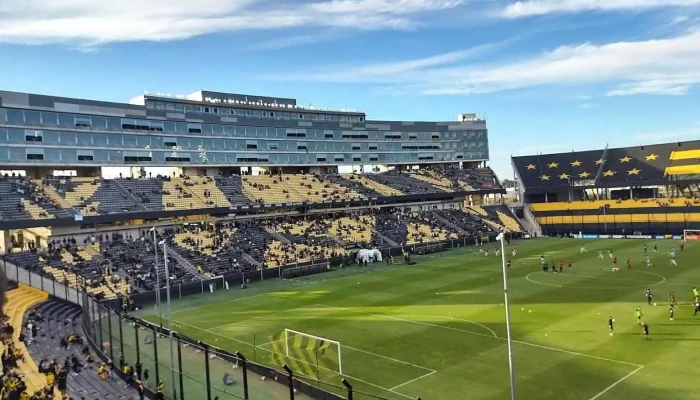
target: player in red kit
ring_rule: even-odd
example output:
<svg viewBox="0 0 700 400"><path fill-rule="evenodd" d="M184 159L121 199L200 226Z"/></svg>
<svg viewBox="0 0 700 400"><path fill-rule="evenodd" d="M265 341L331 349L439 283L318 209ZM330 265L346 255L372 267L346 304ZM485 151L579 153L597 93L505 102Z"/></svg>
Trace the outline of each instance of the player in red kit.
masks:
<svg viewBox="0 0 700 400"><path fill-rule="evenodd" d="M568 268L571 268L572 266L572 259L570 258L568 258L567 263Z"/></svg>
<svg viewBox="0 0 700 400"><path fill-rule="evenodd" d="M562 273L563 271L563 262L561 261L560 260L558 264L559 272Z"/></svg>
<svg viewBox="0 0 700 400"><path fill-rule="evenodd" d="M626 263L628 270L631 270L632 266L631 265L631 259L629 257L626 259Z"/></svg>

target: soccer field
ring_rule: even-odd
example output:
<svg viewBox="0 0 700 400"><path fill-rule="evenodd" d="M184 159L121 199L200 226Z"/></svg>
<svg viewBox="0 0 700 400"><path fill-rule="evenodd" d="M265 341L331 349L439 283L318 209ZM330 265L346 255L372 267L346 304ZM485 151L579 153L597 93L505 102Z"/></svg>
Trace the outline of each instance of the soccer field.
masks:
<svg viewBox="0 0 700 400"><path fill-rule="evenodd" d="M239 351L252 360L279 368L283 361L311 381L319 380L338 385L344 376L360 391L389 399L458 400L509 399L508 361L500 258L493 254L497 244L488 244L488 257L471 247L416 258L415 266L375 266L367 273L356 267L288 281L276 280L254 284L247 290L234 289L174 300L172 317L177 331L230 351ZM694 318L691 303L693 285L700 285L700 244L690 242L682 253L676 241L539 239L512 243L507 253L512 262L509 277L517 393L520 399L594 400L599 399L671 400L700 398L697 376L700 353L700 315ZM340 350L334 345L324 350L303 350L307 342L286 341L292 350L287 358L282 337L286 328L340 342ZM540 254L550 263L572 258L574 267L558 274L540 272ZM651 341L644 341L633 311L641 305L645 321L650 327ZM597 251L611 248L617 257L620 270L612 273L610 258L599 259ZM674 292L679 303L674 322L668 319L668 292ZM654 267L645 266L643 247L647 243ZM645 289L652 289L657 306L647 306ZM669 266L668 249L676 250L678 267ZM616 318L615 336L608 335L608 316ZM152 308L143 311L151 322L159 321ZM632 258L632 270L625 268L626 257ZM342 361L342 377L339 373L338 351ZM512 248L518 249L515 258L509 254ZM251 399L260 399L251 388ZM651 251L654 243L658 244L658 252ZM582 244L588 251L580 254Z"/></svg>

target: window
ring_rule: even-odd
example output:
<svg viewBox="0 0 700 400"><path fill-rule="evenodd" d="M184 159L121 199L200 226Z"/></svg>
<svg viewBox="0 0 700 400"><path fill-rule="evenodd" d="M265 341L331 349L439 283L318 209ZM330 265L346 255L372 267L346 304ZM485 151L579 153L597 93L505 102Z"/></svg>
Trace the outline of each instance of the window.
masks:
<svg viewBox="0 0 700 400"><path fill-rule="evenodd" d="M87 128L91 128L92 126L92 122L90 117L80 117L76 116L75 119L74 126L76 127Z"/></svg>
<svg viewBox="0 0 700 400"><path fill-rule="evenodd" d="M29 160L44 160L44 153L43 149L26 149L26 159Z"/></svg>
<svg viewBox="0 0 700 400"><path fill-rule="evenodd" d="M352 144L352 150L361 150L361 148L360 144Z"/></svg>
<svg viewBox="0 0 700 400"><path fill-rule="evenodd" d="M308 146L306 142L297 142L297 150L309 151L308 150Z"/></svg>
<svg viewBox="0 0 700 400"><path fill-rule="evenodd" d="M78 149L77 154L78 161L94 161L94 154L92 150L79 150Z"/></svg>
<svg viewBox="0 0 700 400"><path fill-rule="evenodd" d="M369 150L377 150L378 148L376 144L370 144L369 146Z"/></svg>
<svg viewBox="0 0 700 400"><path fill-rule="evenodd" d="M354 161L352 162L360 162L362 161L360 156L354 155L352 160Z"/></svg>
<svg viewBox="0 0 700 400"><path fill-rule="evenodd" d="M76 177L77 175L77 171L75 170L53 170L52 172L52 176L57 177Z"/></svg>
<svg viewBox="0 0 700 400"><path fill-rule="evenodd" d="M324 138L327 139L332 139L334 138L334 134L331 132L326 131L324 134Z"/></svg>
<svg viewBox="0 0 700 400"><path fill-rule="evenodd" d="M378 161L378 157L376 156L370 156L369 159L369 161L376 161L374 162Z"/></svg>
<svg viewBox="0 0 700 400"><path fill-rule="evenodd" d="M135 128L136 130L145 131L150 131L150 125L149 121L145 120L136 120L135 123Z"/></svg>
<svg viewBox="0 0 700 400"><path fill-rule="evenodd" d="M336 154L334 157L334 161L337 162L344 162L344 157L345 156Z"/></svg>
<svg viewBox="0 0 700 400"><path fill-rule="evenodd" d="M162 122L151 122L150 125L150 131L155 132L162 132L164 131L163 124Z"/></svg>
<svg viewBox="0 0 700 400"><path fill-rule="evenodd" d="M368 139L368 134L366 133L346 132L342 132L342 138L345 139Z"/></svg>
<svg viewBox="0 0 700 400"><path fill-rule="evenodd" d="M384 138L387 140L401 140L401 138L402 138L400 133L385 133Z"/></svg>
<svg viewBox="0 0 700 400"><path fill-rule="evenodd" d="M163 138L163 146L167 148L176 147L177 145L177 139L172 137L167 137Z"/></svg>
<svg viewBox="0 0 700 400"><path fill-rule="evenodd" d="M408 138L411 139L418 139L418 134L416 133L409 133L409 134Z"/></svg>
<svg viewBox="0 0 700 400"><path fill-rule="evenodd" d="M122 119L121 121L121 125L122 129L127 130L134 130L136 129L136 125L134 120L130 119Z"/></svg>
<svg viewBox="0 0 700 400"><path fill-rule="evenodd" d="M327 161L326 156L325 154L318 154L316 158L317 162L325 162Z"/></svg>
<svg viewBox="0 0 700 400"><path fill-rule="evenodd" d="M43 132L39 131L25 130L25 141L28 142L43 142Z"/></svg>
<svg viewBox="0 0 700 400"><path fill-rule="evenodd" d="M188 123L188 133L197 133L201 134L202 133L202 129L201 124Z"/></svg>
<svg viewBox="0 0 700 400"><path fill-rule="evenodd" d="M287 129L286 136L288 137L292 137L305 138L306 136L306 132L305 130Z"/></svg>
<svg viewBox="0 0 700 400"><path fill-rule="evenodd" d="M440 138L440 134L438 133L433 133L431 136L432 139L435 140L439 140Z"/></svg>
<svg viewBox="0 0 700 400"><path fill-rule="evenodd" d="M190 162L190 157L185 155L180 155L174 156L174 154L169 155L171 156L166 156L165 159L166 162Z"/></svg>
<svg viewBox="0 0 700 400"><path fill-rule="evenodd" d="M246 148L250 150L251 149L256 149L258 148L257 143L257 141L253 140L246 140Z"/></svg>
<svg viewBox="0 0 700 400"><path fill-rule="evenodd" d="M268 150L278 150L278 143L268 143Z"/></svg>
<svg viewBox="0 0 700 400"><path fill-rule="evenodd" d="M133 151L125 151L123 157L124 162L127 163L150 162L152 161L151 153L147 152Z"/></svg>

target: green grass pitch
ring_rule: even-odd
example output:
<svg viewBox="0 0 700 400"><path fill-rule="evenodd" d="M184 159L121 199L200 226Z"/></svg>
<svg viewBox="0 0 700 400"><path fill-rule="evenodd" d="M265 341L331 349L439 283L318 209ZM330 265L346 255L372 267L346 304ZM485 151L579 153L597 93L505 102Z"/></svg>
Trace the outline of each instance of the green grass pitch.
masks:
<svg viewBox="0 0 700 400"><path fill-rule="evenodd" d="M493 254L497 244L491 243L488 257L471 247L416 258L417 266L374 265L369 273L355 267L293 280L274 280L254 284L248 289L233 288L173 301L174 330L230 351L239 351L252 360L279 368L281 362L288 362L305 380L338 385L344 376L358 391L393 400L421 397L425 400L492 400L509 398L508 360L500 258ZM539 239L514 242L508 248L508 257L512 262L509 277L517 393L520 399L593 400L601 399L670 400L700 398L697 372L700 367L700 315L693 317L692 287L700 282L700 244L690 242L682 253L676 241ZM339 341L343 375L337 373L336 350L332 346L322 354L317 351L287 358L274 355L280 343L274 341L286 328ZM183 350L189 400L203 380L202 358L191 347ZM251 399L285 398L284 386L252 377ZM573 259L573 267L560 274L541 273L540 257L543 253L549 263ZM641 305L652 340L643 340L633 312ZM225 388L218 378L212 380L221 399L238 398L241 387ZM668 292L674 292L679 303L674 322L668 319ZM613 272L607 253L602 261L597 252L610 248L618 258L619 271ZM221 360L212 360L212 375L234 370ZM149 321L158 322L154 307L140 311ZM668 249L675 248L679 266L669 266ZM643 248L647 243L654 266L645 266ZM646 305L645 289L652 288L656 305ZM615 336L608 335L608 316L615 318ZM631 271L624 264L628 256L633 262ZM654 243L658 244L658 253L651 251ZM517 249L517 256L511 256L510 249ZM367 399L371 397L356 394L356 398Z"/></svg>

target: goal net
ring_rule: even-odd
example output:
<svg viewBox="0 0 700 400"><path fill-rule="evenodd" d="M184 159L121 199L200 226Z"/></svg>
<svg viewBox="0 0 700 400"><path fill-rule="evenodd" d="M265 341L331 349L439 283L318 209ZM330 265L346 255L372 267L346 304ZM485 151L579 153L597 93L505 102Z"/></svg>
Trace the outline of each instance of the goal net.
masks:
<svg viewBox="0 0 700 400"><path fill-rule="evenodd" d="M700 229L698 230L684 230L684 234L683 237L685 241L700 240Z"/></svg>
<svg viewBox="0 0 700 400"><path fill-rule="evenodd" d="M273 352L277 357L281 356L285 359L283 363L291 364L292 369L305 375L313 377L317 377L321 373L329 372L333 373L342 374L341 346L339 342L322 337L289 329L285 329L278 339L273 342Z"/></svg>

